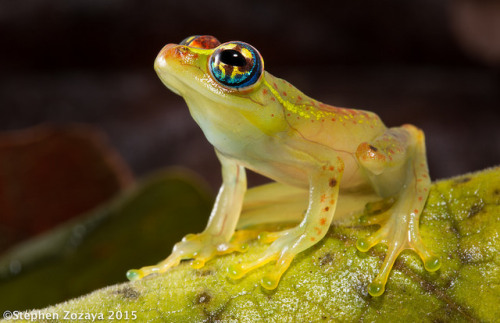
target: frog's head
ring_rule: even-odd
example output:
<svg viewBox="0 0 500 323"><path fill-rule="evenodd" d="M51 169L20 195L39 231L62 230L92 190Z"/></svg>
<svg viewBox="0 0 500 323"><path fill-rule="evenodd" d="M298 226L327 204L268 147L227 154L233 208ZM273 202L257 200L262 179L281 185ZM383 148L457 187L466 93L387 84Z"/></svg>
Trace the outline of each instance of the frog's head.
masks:
<svg viewBox="0 0 500 323"><path fill-rule="evenodd" d="M164 84L175 93L184 97L189 104L192 98L202 98L206 101L218 104L227 103L229 98L233 99L241 95L245 96L260 86L261 80L264 70L264 62L258 51L249 44L238 41L229 42L222 44L213 36L192 36L185 39L179 44L168 44L160 52L155 61L155 70Z"/></svg>
<svg viewBox="0 0 500 323"><path fill-rule="evenodd" d="M266 85L265 79L271 75L264 71L264 62L259 52L252 46L246 43L238 41L227 42L222 44L213 36L193 36L185 39L179 44L168 44L160 52L155 61L155 70L164 84L175 93L181 95L189 106L192 115L204 131L207 137L216 132L229 134L237 131L241 134L255 134L257 126L261 132L269 133L283 128L284 118L273 117L279 115L283 110L276 100L270 100L269 90L265 89Z"/></svg>
<svg viewBox="0 0 500 323"><path fill-rule="evenodd" d="M247 93L259 85L264 70L262 57L256 49L247 43L236 41L221 44L214 36L192 36L185 39L179 44L167 44L160 52L155 61L155 69L163 83L174 92L185 97L190 95L192 91L205 96L214 98L227 95Z"/></svg>

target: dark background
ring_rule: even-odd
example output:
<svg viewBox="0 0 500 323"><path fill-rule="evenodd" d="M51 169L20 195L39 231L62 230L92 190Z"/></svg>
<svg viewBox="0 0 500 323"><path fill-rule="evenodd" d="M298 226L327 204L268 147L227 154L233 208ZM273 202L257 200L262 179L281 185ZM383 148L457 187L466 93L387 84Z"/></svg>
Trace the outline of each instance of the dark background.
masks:
<svg viewBox="0 0 500 323"><path fill-rule="evenodd" d="M190 116L183 100L164 88L153 71L152 64L157 52L168 42L178 42L192 34L212 34L222 41L241 40L253 44L263 54L267 71L289 81L307 94L326 103L374 111L391 127L411 122L426 132L431 176L441 178L481 169L500 163L500 72L500 6L498 1L372 0L346 1L250 1L56 0L30 0L16 1L0 0L0 131L16 130L44 123L87 123L102 128L137 176L168 165L185 165L203 174L215 188L220 182L218 164L210 146Z"/></svg>

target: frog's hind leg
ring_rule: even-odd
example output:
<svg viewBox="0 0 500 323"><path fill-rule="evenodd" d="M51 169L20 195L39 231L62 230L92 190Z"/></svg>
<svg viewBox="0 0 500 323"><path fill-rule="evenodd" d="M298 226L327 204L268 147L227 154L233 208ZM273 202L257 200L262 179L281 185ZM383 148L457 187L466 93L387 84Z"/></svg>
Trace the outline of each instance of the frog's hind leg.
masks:
<svg viewBox="0 0 500 323"><path fill-rule="evenodd" d="M395 200L393 196L389 198L387 198L373 202L366 203L363 213L363 215L359 218L359 222L364 225L376 225L374 224L382 225L387 222L390 218L391 214L391 208L394 204Z"/></svg>
<svg viewBox="0 0 500 323"><path fill-rule="evenodd" d="M244 199L241 215L237 225L237 229L246 229L250 227L266 224L281 223L295 223L300 222L303 217L304 213L307 208L308 198L308 191L304 189L291 186L283 183L273 182L248 189Z"/></svg>
<svg viewBox="0 0 500 323"><path fill-rule="evenodd" d="M309 196L309 191L303 188L299 188L283 183L274 182L248 189L244 199L243 206L240 218L237 225L238 230L245 229L266 224L285 223L295 224L301 222L308 208ZM376 217L380 217L381 213L389 208L395 201L391 198L380 200L379 196L371 191L343 192L336 205L335 216L333 223L337 225L352 225L355 219L361 214L366 213L366 224L371 223ZM274 238L268 242L273 241L280 236L273 232L268 234L269 239Z"/></svg>
<svg viewBox="0 0 500 323"><path fill-rule="evenodd" d="M370 236L358 240L357 247L360 251L365 252L378 243L384 243L388 245L387 253L379 273L367 289L372 296L379 296L384 292L386 283L391 270L397 257L405 249L412 249L422 258L425 268L429 271L434 271L440 268L439 260L425 248L419 233L419 219L425 204L429 192L430 184L425 154L424 135L420 130L410 125L406 125L400 128L389 129L385 134L370 143L364 143L359 146L356 154L360 164L365 170L378 194L383 197L394 196L397 201L377 218L381 221L373 222L381 225L380 229Z"/></svg>

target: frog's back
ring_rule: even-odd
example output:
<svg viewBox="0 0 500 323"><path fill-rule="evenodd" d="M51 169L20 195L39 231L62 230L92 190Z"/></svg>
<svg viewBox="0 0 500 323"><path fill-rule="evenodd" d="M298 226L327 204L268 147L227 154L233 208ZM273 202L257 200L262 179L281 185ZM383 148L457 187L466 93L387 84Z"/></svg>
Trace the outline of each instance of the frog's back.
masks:
<svg viewBox="0 0 500 323"><path fill-rule="evenodd" d="M277 78L266 72L265 82L272 100L277 100L283 107L284 118L294 132L308 141L312 141L337 150L342 150L350 153L354 153L359 143L370 140L383 133L387 128L376 114L368 111L343 108L333 106L325 104L307 96L287 81Z"/></svg>

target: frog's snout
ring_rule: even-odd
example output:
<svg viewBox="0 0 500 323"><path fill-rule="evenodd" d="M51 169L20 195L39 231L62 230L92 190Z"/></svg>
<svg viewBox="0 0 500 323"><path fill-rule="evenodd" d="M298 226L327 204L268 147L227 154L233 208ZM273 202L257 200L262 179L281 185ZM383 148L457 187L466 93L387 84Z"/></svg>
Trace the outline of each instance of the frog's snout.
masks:
<svg viewBox="0 0 500 323"><path fill-rule="evenodd" d="M173 44L168 44L163 47L158 54L155 60L154 65L154 66L157 71L166 67L168 58L176 57L178 56L176 48L178 47L178 45L171 43Z"/></svg>
<svg viewBox="0 0 500 323"><path fill-rule="evenodd" d="M175 44L171 43L164 46L157 56L155 63L155 67L161 67L166 65L166 62L168 58L175 59L187 59L191 54L187 46Z"/></svg>
<svg viewBox="0 0 500 323"><path fill-rule="evenodd" d="M168 44L163 47L158 54L156 60L156 62L160 62L162 61L164 62L167 57L172 55L173 48L174 49L177 45L172 43L170 44Z"/></svg>
<svg viewBox="0 0 500 323"><path fill-rule="evenodd" d="M156 72L162 81L170 90L179 95L180 95L179 88L181 87L178 83L176 75L175 68L178 62L183 60L187 49L184 45L168 44L163 47L158 54L154 62L154 68Z"/></svg>

